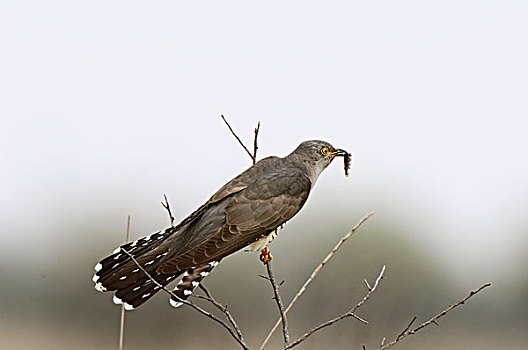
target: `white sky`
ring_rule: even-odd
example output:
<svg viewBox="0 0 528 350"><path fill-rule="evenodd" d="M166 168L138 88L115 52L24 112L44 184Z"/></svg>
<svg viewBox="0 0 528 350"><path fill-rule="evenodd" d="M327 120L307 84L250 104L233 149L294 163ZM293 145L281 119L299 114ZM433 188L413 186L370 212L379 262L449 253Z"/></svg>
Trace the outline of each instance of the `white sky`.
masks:
<svg viewBox="0 0 528 350"><path fill-rule="evenodd" d="M0 249L3 255L17 260L15 252L26 245L33 249L54 236L57 220L70 217L74 225L97 221L99 217L79 217L96 203L99 210L116 216L147 206L157 207L161 193L169 193L182 215L193 210L222 184L249 164L217 116L223 112L238 132L248 143L257 120L261 120L260 156L288 154L300 141L313 138L324 139L354 152L353 173L348 183L343 179L341 163L325 173L316 189L318 197L345 203L340 197L378 196L366 208L354 203L354 217L384 207L384 198L395 198L408 205L390 209L404 218L417 207L428 214L422 227L429 228L420 239L426 249L445 262L470 260L470 273L482 274L489 265L504 271L515 267L527 243L528 145L528 64L526 2L520 1L257 1L163 1L151 2L125 1L0 1L0 167L0 216L3 244ZM129 197L151 202L140 204L127 202Z"/></svg>

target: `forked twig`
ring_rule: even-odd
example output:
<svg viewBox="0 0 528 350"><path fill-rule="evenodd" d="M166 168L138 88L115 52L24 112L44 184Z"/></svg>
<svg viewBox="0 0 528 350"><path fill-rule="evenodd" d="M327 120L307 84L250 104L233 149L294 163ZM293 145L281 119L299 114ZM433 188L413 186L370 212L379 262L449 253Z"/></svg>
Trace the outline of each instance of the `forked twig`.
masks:
<svg viewBox="0 0 528 350"><path fill-rule="evenodd" d="M195 297L200 298L208 301L212 304L219 310L223 313L224 313L226 317L229 321L233 327L240 339L243 340L243 336L236 322L229 311L227 305L225 305L225 306L218 302L213 298L211 294L205 287L201 282L198 287L205 293L205 296L199 295Z"/></svg>
<svg viewBox="0 0 528 350"><path fill-rule="evenodd" d="M230 326L222 320L213 314L203 309L191 302L180 298L175 294L171 291L167 289L152 277L138 262L129 252L122 248L121 247L121 251L125 253L134 263L154 284L174 298L176 300L186 305L190 306L205 316L215 321L224 327L240 345L244 350L249 350L246 344Z"/></svg>
<svg viewBox="0 0 528 350"><path fill-rule="evenodd" d="M312 282L319 273L325 264L329 262L333 256L346 240L350 238L354 234L361 224L371 217L376 212L371 212L366 215L344 236L340 240L332 250L325 258L315 269L307 280L297 293L285 310L285 314L289 311L299 298L306 290L307 286ZM260 347L261 350L263 350L271 338L271 337L279 325L282 319L279 319L272 328L263 342Z"/></svg>
<svg viewBox="0 0 528 350"><path fill-rule="evenodd" d="M409 323L405 329L396 337L396 341L399 341L402 336L407 332L415 321L416 321L417 317L418 316L414 316L412 320ZM382 342L383 344L383 341Z"/></svg>
<svg viewBox="0 0 528 350"><path fill-rule="evenodd" d="M491 286L491 283L486 283L474 291L471 291L466 297L451 305L443 311L427 321L418 325L415 329L409 330L416 317L412 320L406 328L391 342L381 346L378 350L385 350L390 348L406 337L415 334L422 329L432 324L436 324L437 320L442 317L455 308L465 303L469 299L487 287Z"/></svg>
<svg viewBox="0 0 528 350"><path fill-rule="evenodd" d="M255 145L254 149L254 153L252 154L243 143L233 130L232 128L223 115L221 115L221 117L231 132L232 134L250 157L253 161L254 164L256 161L256 151L257 147L256 146L257 140L256 140L258 133L258 129L260 125L260 122L257 129L255 129L255 136L254 145Z"/></svg>
<svg viewBox="0 0 528 350"><path fill-rule="evenodd" d="M168 201L167 197L164 193L163 198L164 196L164 202L161 202L162 205L168 212L169 217L171 226L172 228L174 225L174 218L171 212L170 205Z"/></svg>
<svg viewBox="0 0 528 350"><path fill-rule="evenodd" d="M332 325L344 319L349 317L353 317L363 323L368 324L368 322L355 314L358 308L359 308L369 299L372 294L377 288L385 272L386 266L384 265L381 270L373 286L368 291L361 301L356 304L352 309L345 313L319 325L315 327L311 330L306 333L301 337L285 348L290 349L298 345L316 332L324 328Z"/></svg>

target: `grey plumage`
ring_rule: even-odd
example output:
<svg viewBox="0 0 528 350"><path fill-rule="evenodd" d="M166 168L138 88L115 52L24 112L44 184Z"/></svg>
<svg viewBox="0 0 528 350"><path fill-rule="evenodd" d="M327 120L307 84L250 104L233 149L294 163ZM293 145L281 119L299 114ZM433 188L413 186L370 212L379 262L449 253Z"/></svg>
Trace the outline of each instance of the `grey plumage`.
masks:
<svg viewBox="0 0 528 350"><path fill-rule="evenodd" d="M187 298L198 284L216 265L221 259L267 236L290 219L301 209L318 177L336 156L345 156L346 152L335 148L325 141L307 141L302 143L289 155L283 158L275 157L264 158L230 181L216 192L210 199L176 226L124 245L119 249L96 265L96 272L93 279L96 284L95 288L100 291L115 291L114 303L125 303L127 310L138 307L160 290L121 250L123 249L132 254L139 264L149 272L156 281L165 286L182 275L183 277L175 289L176 295L183 299ZM177 301L171 301L172 306L178 306Z"/></svg>

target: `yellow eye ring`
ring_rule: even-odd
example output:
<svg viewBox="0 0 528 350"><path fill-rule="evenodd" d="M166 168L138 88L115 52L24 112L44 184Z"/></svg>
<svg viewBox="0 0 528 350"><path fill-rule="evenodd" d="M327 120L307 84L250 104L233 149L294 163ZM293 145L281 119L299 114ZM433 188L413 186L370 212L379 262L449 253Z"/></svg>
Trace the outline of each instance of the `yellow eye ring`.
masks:
<svg viewBox="0 0 528 350"><path fill-rule="evenodd" d="M323 147L320 151L320 153L324 156L325 156L329 153L329 149L327 147Z"/></svg>

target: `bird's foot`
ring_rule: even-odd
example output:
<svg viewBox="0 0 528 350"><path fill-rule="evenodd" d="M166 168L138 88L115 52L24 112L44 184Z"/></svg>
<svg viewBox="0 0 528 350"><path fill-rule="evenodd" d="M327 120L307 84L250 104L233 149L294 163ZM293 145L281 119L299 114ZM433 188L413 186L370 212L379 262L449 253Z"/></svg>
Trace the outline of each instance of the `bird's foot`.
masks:
<svg viewBox="0 0 528 350"><path fill-rule="evenodd" d="M266 264L273 259L273 257L270 253L270 251L266 246L261 252L259 259L264 263L262 264Z"/></svg>

